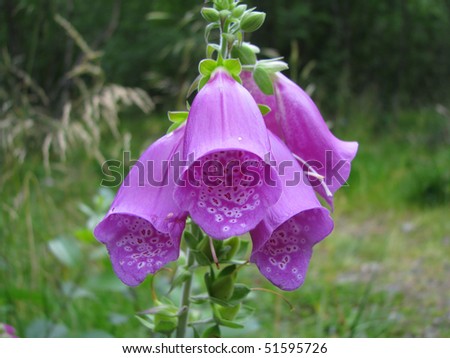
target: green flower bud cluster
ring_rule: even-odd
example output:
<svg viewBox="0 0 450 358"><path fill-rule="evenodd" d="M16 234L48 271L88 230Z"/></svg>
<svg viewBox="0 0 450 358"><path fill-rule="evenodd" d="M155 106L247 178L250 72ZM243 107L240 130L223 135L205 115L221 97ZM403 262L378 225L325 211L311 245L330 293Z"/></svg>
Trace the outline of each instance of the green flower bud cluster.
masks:
<svg viewBox="0 0 450 358"><path fill-rule="evenodd" d="M264 23L266 16L263 12L255 11L255 8L249 8L238 0L213 0L213 7L204 7L201 11L202 16L208 23L205 30L205 39L207 43L207 59L201 62L199 68L200 75L191 87L189 95L196 89L200 90L207 83L216 67L222 66L227 68L232 76L241 83L239 75L242 69L252 71L256 83L265 94L272 95L274 90L273 87L274 73L288 69L287 64L278 59L274 59L258 61L257 56L260 52L259 48L244 40L245 34L253 32L259 29ZM220 31L220 43L218 44L211 42L210 38L212 31ZM234 64L227 63L230 59L238 60L241 66ZM213 59L217 52L217 60ZM230 69L224 64L228 64L231 68Z"/></svg>
<svg viewBox="0 0 450 358"><path fill-rule="evenodd" d="M212 46L225 58L229 57L234 46L242 46L244 33L253 32L257 30L264 24L266 13L254 11L255 8L248 9L246 5L239 5L239 1L231 0L215 0L212 7L206 7L201 10L202 17L209 23L205 31L205 37L208 43L212 29L220 29L220 39L221 43L218 47ZM254 51L254 48L249 49ZM248 46L246 49L249 50Z"/></svg>

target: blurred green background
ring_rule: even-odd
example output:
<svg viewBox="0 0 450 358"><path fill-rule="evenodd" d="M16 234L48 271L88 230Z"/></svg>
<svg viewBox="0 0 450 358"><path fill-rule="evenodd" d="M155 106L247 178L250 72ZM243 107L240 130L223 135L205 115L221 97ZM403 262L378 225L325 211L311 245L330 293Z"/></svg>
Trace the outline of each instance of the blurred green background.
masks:
<svg viewBox="0 0 450 358"><path fill-rule="evenodd" d="M184 108L187 89L197 74L197 62L204 57L203 21L199 14L202 0L96 0L0 0L0 322L14 325L21 337L147 337L149 332L134 315L152 306L148 280L138 288L127 288L114 277L105 249L92 236L91 230L107 209L114 192L100 187L104 159L122 159L122 151L130 150L134 159L169 126L165 111ZM265 56L283 55L290 66L289 75L309 91L337 136L361 143L348 186L339 191L334 202L336 227L332 235L316 247L305 286L295 292L282 294L296 307L292 313L279 297L262 292L252 292L248 303L257 309L242 330L225 331L226 336L278 337L450 337L450 167L450 61L450 1L446 0L326 0L276 1L262 0L249 3L268 13L266 24L249 39L261 47ZM241 280L253 287L271 287L252 266L242 270ZM172 272L168 269L156 277L157 292L164 296ZM200 279L193 290L203 290Z"/></svg>

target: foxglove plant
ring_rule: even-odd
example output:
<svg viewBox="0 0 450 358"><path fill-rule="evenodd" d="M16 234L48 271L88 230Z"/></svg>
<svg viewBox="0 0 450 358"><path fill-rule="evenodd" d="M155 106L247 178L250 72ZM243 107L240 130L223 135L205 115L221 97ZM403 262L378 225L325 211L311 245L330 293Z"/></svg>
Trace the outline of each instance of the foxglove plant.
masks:
<svg viewBox="0 0 450 358"><path fill-rule="evenodd" d="M142 321L155 332L168 336L185 337L187 326L193 327L194 336L219 337L221 325L233 328L243 327L238 321L250 311L242 303L251 290L264 290L236 283L238 272L250 262L255 263L262 274L274 285L283 290L294 290L303 284L311 257L313 246L330 234L333 224L329 211L320 204L314 189L332 206L332 196L344 183L350 172L350 163L357 151L357 143L341 141L332 135L314 103L301 88L279 72L288 67L281 59L257 60L259 48L244 41L245 33L256 31L264 22L265 14L248 8L237 0L213 0L213 7L202 8L202 15L208 23L205 32L207 43L207 58L200 62L199 75L188 94L198 91L187 112L169 112L169 118L173 123L166 135L150 146L136 163L123 183L108 213L95 229L95 237L107 247L115 273L128 286L138 285L149 275L155 306L147 311ZM165 265L179 257L182 247L184 266L175 266L170 291L182 285L180 306L173 303L168 296L159 300L153 287L154 274ZM207 295L191 295L194 272L206 268L204 279ZM204 317L203 310L189 316L190 305L210 304L212 317ZM208 38L213 31L218 31L220 43L211 43ZM248 259L246 247L251 242L242 235L249 233L251 238L252 250Z"/></svg>

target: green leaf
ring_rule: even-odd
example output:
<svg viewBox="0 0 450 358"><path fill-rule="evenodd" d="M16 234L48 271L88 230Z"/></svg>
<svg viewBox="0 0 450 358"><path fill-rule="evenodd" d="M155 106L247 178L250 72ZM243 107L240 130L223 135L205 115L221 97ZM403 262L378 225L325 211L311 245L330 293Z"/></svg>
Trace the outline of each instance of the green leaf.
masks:
<svg viewBox="0 0 450 358"><path fill-rule="evenodd" d="M183 122L179 122L181 123L174 123L168 128L167 133L167 134L172 132L174 131L181 126L182 126Z"/></svg>
<svg viewBox="0 0 450 358"><path fill-rule="evenodd" d="M199 226L189 218L190 221L191 231L195 238L201 239L203 237L203 233Z"/></svg>
<svg viewBox="0 0 450 358"><path fill-rule="evenodd" d="M239 59L242 64L247 65L252 65L256 64L257 60L257 58L255 52L246 44L244 43L240 46L234 46L231 53L233 57L235 57Z"/></svg>
<svg viewBox="0 0 450 358"><path fill-rule="evenodd" d="M145 314L150 315L154 315L158 314L162 316L173 317L177 317L177 307L169 305L162 305L154 307L153 307L145 311Z"/></svg>
<svg viewBox="0 0 450 358"><path fill-rule="evenodd" d="M192 83L187 92L186 98L189 98L198 88L199 82L202 76L200 74ZM188 106L189 106L188 101L187 103L187 108L190 109Z"/></svg>
<svg viewBox="0 0 450 358"><path fill-rule="evenodd" d="M243 284L236 284L234 288L234 291L230 301L240 301L246 297L251 291L249 287Z"/></svg>
<svg viewBox="0 0 450 358"><path fill-rule="evenodd" d="M154 331L154 325L153 323L138 316L135 316L140 322L143 326L151 330L152 331Z"/></svg>
<svg viewBox="0 0 450 358"><path fill-rule="evenodd" d="M180 286L192 276L192 274L188 271L182 268L181 267L178 271L177 269L177 274L173 280L170 288L169 293L175 288L178 286Z"/></svg>
<svg viewBox="0 0 450 358"><path fill-rule="evenodd" d="M268 72L262 68L257 66L254 71L253 73L253 77L256 83L262 92L267 95L273 95L274 93L274 89L272 80Z"/></svg>
<svg viewBox="0 0 450 358"><path fill-rule="evenodd" d="M209 301L216 304L220 306L227 307L231 307L235 305L226 300L219 298L213 297L209 297Z"/></svg>
<svg viewBox="0 0 450 358"><path fill-rule="evenodd" d="M238 313L240 309L241 305L240 303L237 304L231 307L220 307L219 306L218 311L222 319L230 320L234 320Z"/></svg>
<svg viewBox="0 0 450 358"><path fill-rule="evenodd" d="M200 91L206 84L209 81L210 77L211 76L205 76L200 79L198 87L198 91Z"/></svg>
<svg viewBox="0 0 450 358"><path fill-rule="evenodd" d="M219 52L220 50L220 46L216 44L209 43L207 46L206 55L207 58L212 58L213 55L215 51Z"/></svg>
<svg viewBox="0 0 450 358"><path fill-rule="evenodd" d="M231 75L235 76L239 76L242 70L242 67L240 62L239 59L228 59L224 61L224 66Z"/></svg>
<svg viewBox="0 0 450 358"><path fill-rule="evenodd" d="M226 301L228 301L232 296L234 289L235 280L233 276L229 275L225 275L227 276L218 277L212 284L211 291L211 295L212 297Z"/></svg>
<svg viewBox="0 0 450 358"><path fill-rule="evenodd" d="M263 116L271 112L271 108L268 106L260 104L258 104L259 110L260 108L261 113Z"/></svg>
<svg viewBox="0 0 450 358"><path fill-rule="evenodd" d="M223 40L229 44L233 44L235 42L236 38L237 37L233 34L227 33L223 33L222 36Z"/></svg>
<svg viewBox="0 0 450 358"><path fill-rule="evenodd" d="M185 231L183 235L183 237L185 241L189 248L195 250L198 244L198 240L193 234L188 231Z"/></svg>
<svg viewBox="0 0 450 358"><path fill-rule="evenodd" d="M189 112L184 111L181 111L177 112L168 112L168 116L169 120L174 123L168 128L167 133L169 133L175 130L179 127L187 120L189 113Z"/></svg>
<svg viewBox="0 0 450 358"><path fill-rule="evenodd" d="M210 271L210 272L205 273L204 280L207 288L208 294L211 294L211 290L212 284L215 278L214 272L211 268Z"/></svg>
<svg viewBox="0 0 450 358"><path fill-rule="evenodd" d="M176 123L183 123L188 118L189 112L183 111L169 111L168 113L168 117L171 122Z"/></svg>
<svg viewBox="0 0 450 358"><path fill-rule="evenodd" d="M198 296L191 296L190 298L190 302L194 304L203 304L210 301L209 296L204 295L200 295Z"/></svg>
<svg viewBox="0 0 450 358"><path fill-rule="evenodd" d="M224 246L228 249L225 257L227 260L231 260L239 249L240 245L240 241L239 237L232 237L224 242Z"/></svg>
<svg viewBox="0 0 450 358"><path fill-rule="evenodd" d="M199 64L199 73L204 76L210 76L212 73L217 67L217 62L211 59L203 59Z"/></svg>
<svg viewBox="0 0 450 358"><path fill-rule="evenodd" d="M169 335L170 334L177 328L178 324L178 318L176 317L172 317L157 315L155 315L154 322L155 328L154 326L154 331L157 332Z"/></svg>
<svg viewBox="0 0 450 358"><path fill-rule="evenodd" d="M236 265L230 265L221 270L220 274L219 272L219 277L223 277L227 276L232 275L235 273L236 269Z"/></svg>
<svg viewBox="0 0 450 358"><path fill-rule="evenodd" d="M203 252L195 250L192 250L192 252L197 262L200 266L208 266L212 263L211 262L208 258Z"/></svg>
<svg viewBox="0 0 450 358"><path fill-rule="evenodd" d="M202 337L203 338L221 338L221 336L220 327L217 325L213 325L215 326L209 327L203 332Z"/></svg>
<svg viewBox="0 0 450 358"><path fill-rule="evenodd" d="M235 322L220 318L218 320L220 325L235 329L240 329L244 328L244 326Z"/></svg>
<svg viewBox="0 0 450 358"><path fill-rule="evenodd" d="M212 23L208 25L207 25L205 29L205 32L204 37L206 42L209 43L209 37L211 33L211 31L215 29L219 29L220 27L218 23Z"/></svg>
<svg viewBox="0 0 450 358"><path fill-rule="evenodd" d="M242 78L241 80L240 76L236 75L232 75L233 79L237 82L242 85Z"/></svg>
<svg viewBox="0 0 450 358"><path fill-rule="evenodd" d="M74 239L67 238L63 237L59 237L49 242L48 245L49 249L59 262L60 261L63 265L70 267L80 267L83 258L81 250L78 242Z"/></svg>
<svg viewBox="0 0 450 358"><path fill-rule="evenodd" d="M258 67L263 69L270 73L274 73L286 70L290 67L285 63L286 62L274 60L276 61L261 61L258 63Z"/></svg>

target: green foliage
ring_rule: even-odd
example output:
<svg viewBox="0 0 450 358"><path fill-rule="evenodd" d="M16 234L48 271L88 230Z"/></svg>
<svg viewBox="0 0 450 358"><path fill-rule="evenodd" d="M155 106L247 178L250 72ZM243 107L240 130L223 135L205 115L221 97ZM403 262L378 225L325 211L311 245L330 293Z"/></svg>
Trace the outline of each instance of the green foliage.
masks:
<svg viewBox="0 0 450 358"><path fill-rule="evenodd" d="M105 159L99 148L101 133L108 127L113 136L120 138L118 127L118 115L121 108L134 105L146 113L153 111L154 104L146 92L138 88L129 88L116 84L105 82L105 75L101 64L102 52L94 48L99 44L90 45L72 23L53 9L50 16L41 18L43 23L55 28L54 32L65 34L64 41L55 41L55 47L65 45L65 55L61 69L47 64L53 60L50 56L58 56L56 49L48 53L49 57L41 62L56 72L50 77L45 77L45 73L35 72L35 66L39 68L40 63L34 61L28 66L24 65L22 57L27 56L28 47L19 50L12 46L10 50L3 48L0 64L0 76L6 80L0 84L0 100L6 104L0 110L0 148L9 160L24 161L28 152L37 150L42 153L45 166L49 171L51 158L56 157L64 161L69 151L81 146L86 148L87 152L101 162ZM16 9L16 18L23 14L27 19L27 12L40 14L40 8L32 1L25 1L15 9L7 6L8 16L12 16ZM9 35L14 37L16 28L10 23ZM42 46L49 45L43 41Z"/></svg>
<svg viewBox="0 0 450 358"><path fill-rule="evenodd" d="M443 34L450 33L449 4L446 0L380 1L363 1L350 0L338 3L331 0L279 1L259 0L251 4L270 14L265 23L251 38L266 49L275 48L287 59L295 52L294 46L298 46L300 62L290 71L295 75L312 62L316 64L310 80L318 85L320 98L326 98L328 109L337 110L339 98L329 93L341 93L343 85L350 94L372 91L383 106L416 105L445 99L448 95L447 79L450 75L447 60L450 56L450 45ZM201 2L194 0L175 2L156 0L149 2L99 0L94 3L54 0L42 4L37 0L23 0L18 2L5 1L12 6L4 12L5 17L11 16L11 21L0 21L0 42L6 44L11 58L17 61L17 67L26 73L42 90L30 83L29 89L37 98L60 92L60 80L78 55L73 43L61 40L59 25L52 18L58 13L83 35L86 44L103 43L101 63L106 82L147 89L151 95L166 97L160 104L166 108L174 102L177 109L182 109L188 87L196 74L196 65L203 55L195 50L204 45L202 29L204 21L199 13ZM238 19L247 9L239 5L231 13ZM229 2L217 5L221 10L230 8ZM130 38L134 49L130 52Z"/></svg>

